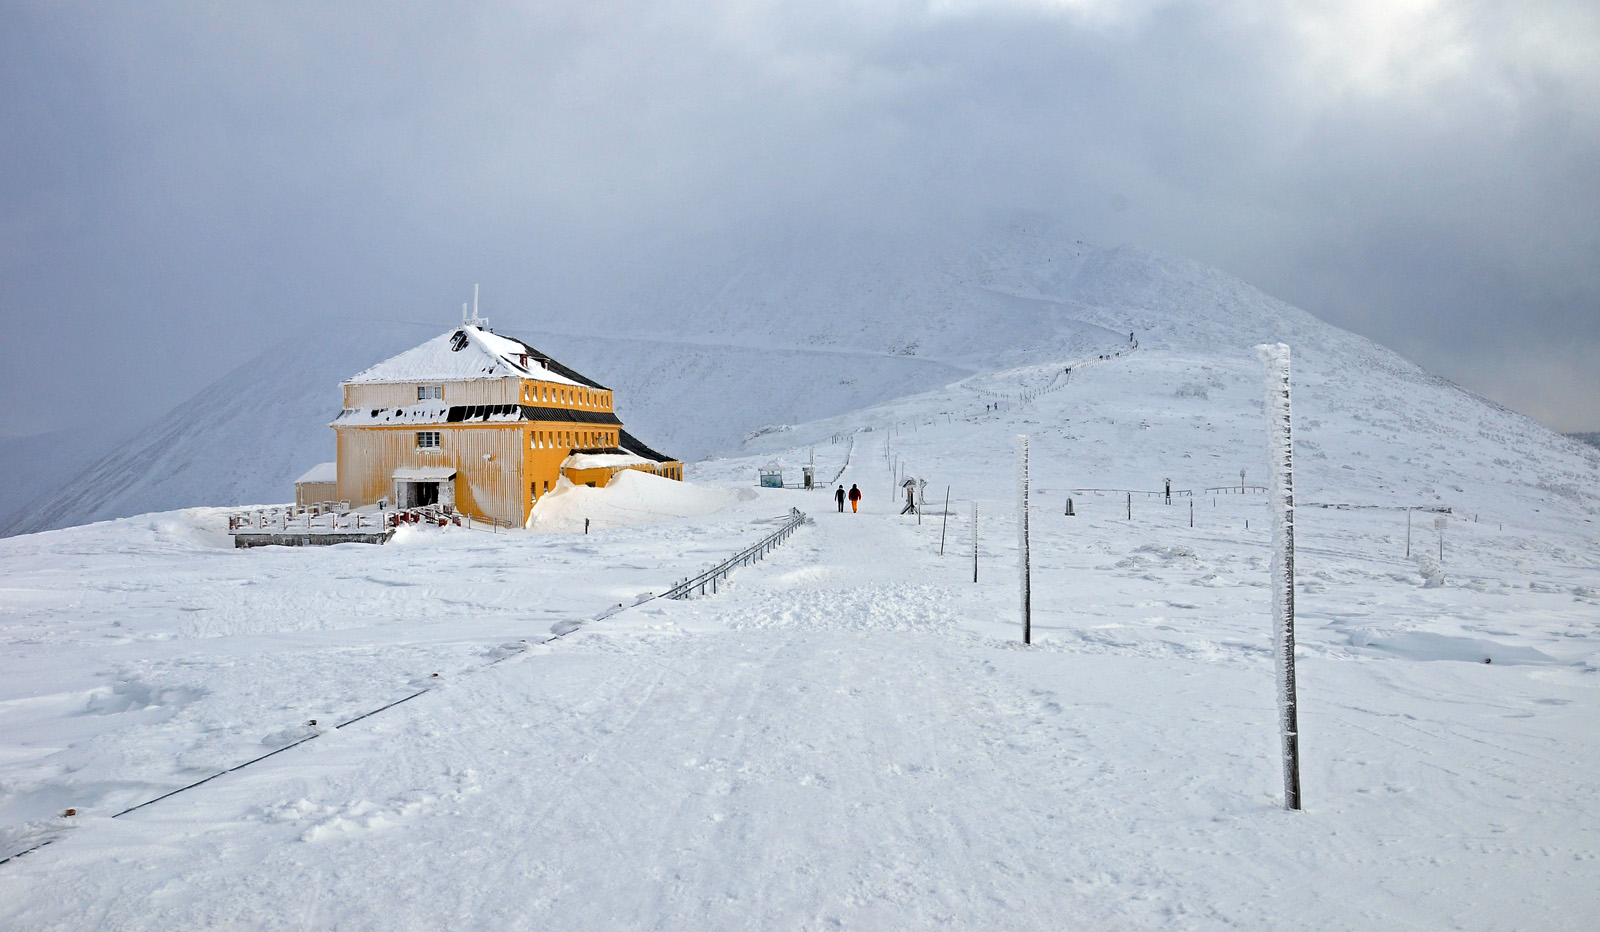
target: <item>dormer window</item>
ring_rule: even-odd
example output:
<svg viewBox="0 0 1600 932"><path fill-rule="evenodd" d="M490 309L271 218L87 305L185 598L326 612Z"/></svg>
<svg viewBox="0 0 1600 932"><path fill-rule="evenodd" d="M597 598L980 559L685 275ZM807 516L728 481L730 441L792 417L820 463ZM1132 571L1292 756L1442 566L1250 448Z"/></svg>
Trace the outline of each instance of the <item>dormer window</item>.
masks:
<svg viewBox="0 0 1600 932"><path fill-rule="evenodd" d="M443 400L443 392L442 385L419 385L417 388L417 400L421 401L430 400Z"/></svg>

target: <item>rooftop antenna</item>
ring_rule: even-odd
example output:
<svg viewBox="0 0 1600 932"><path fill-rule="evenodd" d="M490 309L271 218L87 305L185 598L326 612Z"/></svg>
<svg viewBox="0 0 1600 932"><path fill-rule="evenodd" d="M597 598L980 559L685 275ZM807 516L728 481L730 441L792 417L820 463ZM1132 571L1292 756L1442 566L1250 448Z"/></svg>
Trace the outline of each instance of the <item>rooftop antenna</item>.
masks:
<svg viewBox="0 0 1600 932"><path fill-rule="evenodd" d="M488 321L479 316L479 311L478 296L479 286L475 282L474 289L474 295L471 307L471 314L470 319L467 315L467 306L463 304L463 324L478 327L482 329L487 329Z"/></svg>

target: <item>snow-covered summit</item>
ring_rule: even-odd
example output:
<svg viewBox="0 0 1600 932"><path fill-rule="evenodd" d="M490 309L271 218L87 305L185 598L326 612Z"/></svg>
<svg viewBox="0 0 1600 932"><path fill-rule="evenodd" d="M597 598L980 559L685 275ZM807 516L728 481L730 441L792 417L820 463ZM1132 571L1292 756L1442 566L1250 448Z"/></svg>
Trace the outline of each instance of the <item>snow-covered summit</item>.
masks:
<svg viewBox="0 0 1600 932"><path fill-rule="evenodd" d="M315 345L285 344L248 363L20 513L2 532L17 533L171 508L285 500L295 477L333 454L328 420L338 413L337 383L515 377L537 365L539 378L594 384L550 356L605 375L620 400L619 417L690 462L740 452L755 434L781 439L793 426L829 422L831 433L861 421L851 414L960 383L998 397L1017 389L1002 373L1129 352L1135 338L1142 360L1164 352L1164 399L1110 398L1104 417L1138 425L1146 411L1212 413L1220 376L1205 369L1223 359L1239 379L1256 365L1251 346L1279 341L1293 346L1299 398L1309 414L1302 437L1325 446L1344 424L1367 432L1359 454L1377 461L1370 487L1395 488L1394 462L1417 487L1452 488L1456 464L1440 458L1435 443L1455 444L1466 431L1483 440L1477 456L1525 470L1527 489L1587 490L1577 448L1536 424L1462 390L1369 340L1338 329L1217 269L1129 246L1099 248L1047 224L1027 219L959 233L861 233L753 238L735 255L693 254L631 292L607 294L601 282L583 317L567 320L543 311L506 322L546 351L471 323L448 331L363 321L331 324ZM1156 385L1130 369L1129 386ZM457 332L467 339L462 351L450 348ZM1552 443L1568 452L1539 458Z"/></svg>

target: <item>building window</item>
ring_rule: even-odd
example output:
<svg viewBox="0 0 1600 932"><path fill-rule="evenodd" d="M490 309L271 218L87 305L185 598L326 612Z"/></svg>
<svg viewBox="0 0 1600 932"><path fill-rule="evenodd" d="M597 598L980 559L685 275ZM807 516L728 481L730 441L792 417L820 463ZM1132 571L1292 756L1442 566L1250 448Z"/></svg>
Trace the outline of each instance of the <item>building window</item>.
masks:
<svg viewBox="0 0 1600 932"><path fill-rule="evenodd" d="M442 385L419 385L417 388L417 398L419 401L428 400L443 400L443 394Z"/></svg>
<svg viewBox="0 0 1600 932"><path fill-rule="evenodd" d="M419 449L438 449L441 444L441 431L418 431L416 434L416 447Z"/></svg>

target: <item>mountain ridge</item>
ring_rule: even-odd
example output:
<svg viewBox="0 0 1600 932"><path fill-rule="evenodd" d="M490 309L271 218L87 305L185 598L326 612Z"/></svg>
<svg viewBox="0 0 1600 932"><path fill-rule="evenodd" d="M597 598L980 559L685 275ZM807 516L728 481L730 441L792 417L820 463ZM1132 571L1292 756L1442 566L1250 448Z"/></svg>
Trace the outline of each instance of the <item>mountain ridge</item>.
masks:
<svg viewBox="0 0 1600 932"><path fill-rule="evenodd" d="M1099 247L1015 221L966 238L870 235L787 249L785 240L752 243L745 253L718 262L686 263L642 290L611 296L592 307L491 313L503 329L613 388L623 422L687 463L743 452L747 438L779 427L834 419L989 373L1117 353L1134 337L1143 348L1238 360L1260 342L1287 342L1296 349L1297 375L1382 409L1411 386L1446 387L1496 411L1506 410L1435 375L1368 339L1340 330L1218 269L1133 246ZM316 340L285 342L252 359L77 475L0 529L7 535L190 505L235 505L288 500L294 476L334 455L330 419L338 408L338 383L368 366L435 336L454 322L445 316L439 324L335 321ZM1530 437L1543 430L1524 418L1515 429L1499 424L1490 431ZM1359 387L1375 378L1396 380L1375 394ZM1340 360L1326 372L1316 367L1321 358Z"/></svg>

